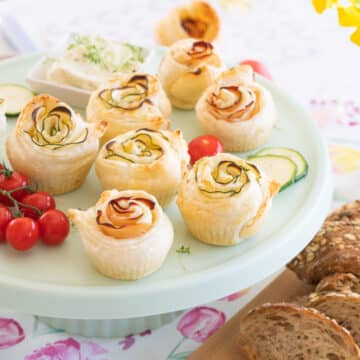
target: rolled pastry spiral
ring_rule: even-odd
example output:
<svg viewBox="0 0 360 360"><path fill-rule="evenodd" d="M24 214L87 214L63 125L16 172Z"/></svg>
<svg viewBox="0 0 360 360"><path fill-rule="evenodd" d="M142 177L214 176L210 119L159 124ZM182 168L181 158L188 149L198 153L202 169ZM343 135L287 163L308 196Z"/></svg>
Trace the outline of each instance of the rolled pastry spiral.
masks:
<svg viewBox="0 0 360 360"><path fill-rule="evenodd" d="M215 52L212 44L208 42L191 39L186 39L178 41L171 46L161 62L159 70L159 78L172 104L177 107L183 109L193 109L197 101L203 92L216 78L224 69L224 66L218 54Z"/></svg>
<svg viewBox="0 0 360 360"><path fill-rule="evenodd" d="M181 39L192 38L207 41L214 41L218 36L220 29L220 20L216 11L211 5L204 1L193 1L188 4L175 8L157 24L155 33L158 42L162 45L169 46Z"/></svg>
<svg viewBox="0 0 360 360"><path fill-rule="evenodd" d="M186 170L179 191L177 203L187 226L192 234L201 241L212 245L227 246L237 244L245 238L257 233L266 214L271 206L272 198L279 188L278 184L269 180L266 175L256 166L231 154L224 153L211 157L205 157L197 161L191 170Z"/></svg>
<svg viewBox="0 0 360 360"><path fill-rule="evenodd" d="M102 121L96 125L86 124L68 105L49 95L37 95L23 109L16 123L15 128L8 137L6 144L8 158L14 169L20 171L37 183L40 190L49 192L53 194L61 194L75 189L84 181L97 154L99 143L99 139L105 131L106 123Z"/></svg>
<svg viewBox="0 0 360 360"><path fill-rule="evenodd" d="M157 270L163 263L173 242L173 226L153 196L143 191L128 190L124 191L111 190L103 192L96 205L84 211L69 209L69 215L78 227L84 248L91 261L100 273L111 278L126 280L132 280L141 278Z"/></svg>
<svg viewBox="0 0 360 360"><path fill-rule="evenodd" d="M0 98L0 135L1 137L4 133L6 128L6 118L5 114L6 110L6 104L5 99Z"/></svg>
<svg viewBox="0 0 360 360"><path fill-rule="evenodd" d="M250 66L243 65L238 67L233 68L222 73L215 83L208 87L199 100L196 106L196 114L199 122L205 132L217 136L223 143L226 151L247 151L255 148L264 143L269 136L275 123L276 112L274 102L269 91L255 81L253 70Z"/></svg>
<svg viewBox="0 0 360 360"><path fill-rule="evenodd" d="M100 151L96 161L96 173L104 189L116 189L120 190L131 189L144 190L155 196L162 207L168 206L175 196L181 180L182 172L182 166L186 165L189 161L189 156L187 150L187 145L180 130L173 131L144 129L138 129L118 136L112 139L105 144Z"/></svg>
<svg viewBox="0 0 360 360"><path fill-rule="evenodd" d="M133 73L128 74L118 74L106 83L100 86L91 96L86 111L88 122L97 122L105 119L108 123L108 127L106 132L102 139L102 144L116 136L123 133L140 128L163 129L167 129L169 125L171 110L171 105L157 77L149 74Z"/></svg>

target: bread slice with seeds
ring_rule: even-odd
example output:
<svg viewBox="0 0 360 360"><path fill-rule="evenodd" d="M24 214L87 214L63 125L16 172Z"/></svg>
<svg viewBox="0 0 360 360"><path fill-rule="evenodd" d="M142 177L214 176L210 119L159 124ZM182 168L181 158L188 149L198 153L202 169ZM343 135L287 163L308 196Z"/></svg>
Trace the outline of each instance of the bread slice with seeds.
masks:
<svg viewBox="0 0 360 360"><path fill-rule="evenodd" d="M242 320L240 324L239 355L239 359L246 360L318 360L322 359L329 360L360 360L360 351L354 340L349 332L332 320L317 311L289 304L282 303L280 304L265 304L249 312Z"/></svg>
<svg viewBox="0 0 360 360"><path fill-rule="evenodd" d="M351 202L344 205L337 210L332 213L326 218L325 222L342 221L360 224L360 200L356 200L356 201Z"/></svg>
<svg viewBox="0 0 360 360"><path fill-rule="evenodd" d="M307 303L304 305L314 308L329 317L336 320L338 324L347 329L352 335L357 344L360 345L360 295L352 293L329 292L331 293L322 294L312 293L309 297Z"/></svg>
<svg viewBox="0 0 360 360"><path fill-rule="evenodd" d="M299 278L310 284L317 284L323 277L336 273L352 273L360 277L360 223L350 223L346 221L333 221L326 222L307 247L295 258L287 265L289 269L295 272Z"/></svg>
<svg viewBox="0 0 360 360"><path fill-rule="evenodd" d="M353 274L349 273L335 273L324 278L320 281L315 290L316 293L338 292L345 293L351 292L352 293L360 294L360 279Z"/></svg>

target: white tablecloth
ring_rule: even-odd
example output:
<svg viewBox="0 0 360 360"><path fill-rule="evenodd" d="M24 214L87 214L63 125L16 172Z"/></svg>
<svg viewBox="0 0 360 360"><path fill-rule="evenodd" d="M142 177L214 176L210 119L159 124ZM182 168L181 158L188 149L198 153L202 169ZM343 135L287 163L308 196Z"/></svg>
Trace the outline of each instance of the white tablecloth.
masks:
<svg viewBox="0 0 360 360"><path fill-rule="evenodd" d="M213 1L220 11L223 21L223 29L218 45L226 58L233 63L246 58L253 58L265 61L272 73L275 81L305 105L313 114L329 142L329 148L333 161L336 187L335 198L337 204L360 196L360 70L360 49L348 41L349 30L339 29L336 23L336 16L331 11L322 16L316 14L310 3L279 0L242 0L242 6L235 5L224 9L218 4L236 2L229 0ZM176 359L183 359L236 312L264 286L264 282L253 287L247 292L238 293L221 300L192 309L168 325L160 329L129 336L123 339L86 339L55 331L38 321L36 317L14 313L8 310L0 311L0 360L45 360ZM37 42L39 49L46 49L55 45L67 32L74 31L97 33L148 46L154 45L153 31L154 23L175 4L183 2L178 0L86 1L63 0L56 2L45 0L14 0L0 3L0 14L13 14ZM11 50L0 37L0 57Z"/></svg>

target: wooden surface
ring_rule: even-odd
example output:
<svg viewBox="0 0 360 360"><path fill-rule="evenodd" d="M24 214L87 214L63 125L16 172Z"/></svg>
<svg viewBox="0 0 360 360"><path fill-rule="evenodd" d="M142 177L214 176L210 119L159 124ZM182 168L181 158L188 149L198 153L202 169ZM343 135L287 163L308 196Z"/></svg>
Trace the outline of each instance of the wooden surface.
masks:
<svg viewBox="0 0 360 360"><path fill-rule="evenodd" d="M241 323L241 318L250 310L259 305L270 302L290 302L297 297L305 295L311 291L313 287L303 284L290 270L285 270L267 287L246 306L243 308L232 318L217 332L211 337L188 358L188 360L241 360L241 355L238 348L239 330Z"/></svg>

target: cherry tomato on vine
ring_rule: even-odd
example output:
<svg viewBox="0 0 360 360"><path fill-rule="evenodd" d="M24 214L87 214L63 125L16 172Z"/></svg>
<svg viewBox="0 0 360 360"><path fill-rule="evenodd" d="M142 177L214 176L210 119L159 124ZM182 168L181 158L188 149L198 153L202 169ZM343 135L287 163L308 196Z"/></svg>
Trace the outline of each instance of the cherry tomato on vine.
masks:
<svg viewBox="0 0 360 360"><path fill-rule="evenodd" d="M191 166L199 159L205 156L213 156L224 151L223 145L219 139L214 136L210 135L205 135L194 138L188 145L188 151L190 156L190 160Z"/></svg>
<svg viewBox="0 0 360 360"><path fill-rule="evenodd" d="M32 206L38 209L40 213L33 209L20 205L20 209L25 216L30 217L34 219L38 219L42 214L48 210L55 209L56 206L54 198L50 194L46 192L36 192L31 194L26 195L20 200L23 204Z"/></svg>
<svg viewBox="0 0 360 360"><path fill-rule="evenodd" d="M38 219L38 221L40 232L40 236L43 242L48 245L57 245L63 242L69 234L70 226L68 218L62 211L56 209L45 211L45 213Z"/></svg>
<svg viewBox="0 0 360 360"><path fill-rule="evenodd" d="M7 226L13 218L11 211L6 206L2 205L0 205L0 242L4 242L5 240L5 235Z"/></svg>
<svg viewBox="0 0 360 360"><path fill-rule="evenodd" d="M6 239L9 244L15 249L21 251L25 251L31 249L35 244L39 238L39 227L37 223L33 219L26 217L12 219L8 225L6 229Z"/></svg>
<svg viewBox="0 0 360 360"><path fill-rule="evenodd" d="M22 187L29 186L29 182L28 178L24 175L18 172L10 170L4 167L0 172L0 190L10 191ZM11 194L16 200L20 200L23 196L30 192L27 189L23 190L16 191ZM12 202L9 198L5 196L0 194L0 203L11 206Z"/></svg>
<svg viewBox="0 0 360 360"><path fill-rule="evenodd" d="M272 77L269 71L266 66L262 62L255 60L244 60L240 62L240 65L249 65L253 68L254 72L255 72L270 80L272 80Z"/></svg>

